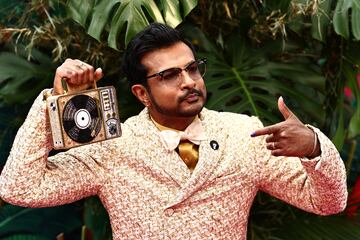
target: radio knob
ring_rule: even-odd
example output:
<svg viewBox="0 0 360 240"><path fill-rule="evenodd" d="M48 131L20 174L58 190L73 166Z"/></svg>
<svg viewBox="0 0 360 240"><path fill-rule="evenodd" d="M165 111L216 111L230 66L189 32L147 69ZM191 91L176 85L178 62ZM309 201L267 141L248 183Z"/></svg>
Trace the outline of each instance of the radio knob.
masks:
<svg viewBox="0 0 360 240"><path fill-rule="evenodd" d="M116 134L117 130L117 128L116 124L112 123L110 123L108 127L109 127L109 133L112 135Z"/></svg>

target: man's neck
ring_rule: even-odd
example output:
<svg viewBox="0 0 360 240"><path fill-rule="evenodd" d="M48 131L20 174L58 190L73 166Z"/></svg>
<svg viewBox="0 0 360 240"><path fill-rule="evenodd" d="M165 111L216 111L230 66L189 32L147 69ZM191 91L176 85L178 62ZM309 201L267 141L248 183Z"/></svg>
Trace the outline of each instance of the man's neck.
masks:
<svg viewBox="0 0 360 240"><path fill-rule="evenodd" d="M185 130L188 126L192 123L196 116L188 117L169 117L165 119L163 118L158 118L155 116L150 114L151 118L157 123L168 128L175 129L181 131Z"/></svg>

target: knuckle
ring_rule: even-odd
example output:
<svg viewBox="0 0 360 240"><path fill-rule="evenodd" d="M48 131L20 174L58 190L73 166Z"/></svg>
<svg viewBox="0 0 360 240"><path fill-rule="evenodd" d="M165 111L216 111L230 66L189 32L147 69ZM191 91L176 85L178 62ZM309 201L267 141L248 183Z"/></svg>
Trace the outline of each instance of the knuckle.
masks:
<svg viewBox="0 0 360 240"><path fill-rule="evenodd" d="M279 137L282 137L283 138L287 136L287 131L283 131L279 133Z"/></svg>
<svg viewBox="0 0 360 240"><path fill-rule="evenodd" d="M77 78L79 76L78 72L74 71L72 71L71 77L73 78Z"/></svg>

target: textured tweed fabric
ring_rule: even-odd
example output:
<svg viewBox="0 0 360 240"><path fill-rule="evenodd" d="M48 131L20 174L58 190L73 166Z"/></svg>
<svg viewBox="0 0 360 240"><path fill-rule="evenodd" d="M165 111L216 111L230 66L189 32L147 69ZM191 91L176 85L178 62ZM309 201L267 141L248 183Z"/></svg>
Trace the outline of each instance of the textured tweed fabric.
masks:
<svg viewBox="0 0 360 240"><path fill-rule="evenodd" d="M69 203L91 195L99 195L110 216L114 239L246 239L246 232L250 207L257 192L261 190L302 209L319 214L332 214L343 210L346 204L347 194L345 171L343 163L331 141L314 127L320 141L322 155L315 159L272 157L266 148L264 137L251 138L250 133L263 126L257 118L233 113L221 113L205 109L199 114L207 137L199 146L199 161L192 174L176 152L166 150L163 146L156 127L150 119L146 108L138 115L127 120L122 126L123 137L75 148L48 158L51 147L51 137L45 103L39 95L17 135L9 157L0 178L0 196L9 203L30 207L45 207Z"/></svg>

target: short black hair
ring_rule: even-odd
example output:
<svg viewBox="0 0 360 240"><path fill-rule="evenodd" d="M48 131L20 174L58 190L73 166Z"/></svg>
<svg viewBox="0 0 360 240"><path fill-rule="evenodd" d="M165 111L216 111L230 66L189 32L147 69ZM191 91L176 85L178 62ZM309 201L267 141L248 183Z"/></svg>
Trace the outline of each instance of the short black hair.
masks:
<svg viewBox="0 0 360 240"><path fill-rule="evenodd" d="M139 32L129 43L124 53L123 58L122 65L122 69L129 81L131 86L135 84L141 84L147 87L147 81L146 77L148 72L145 66L141 64L141 60L144 55L149 52L159 49L169 47L179 42L184 42L192 51L195 57L195 51L193 45L183 37L181 33L175 29L168 26L164 24L158 23L152 23L143 30L144 31Z"/></svg>

